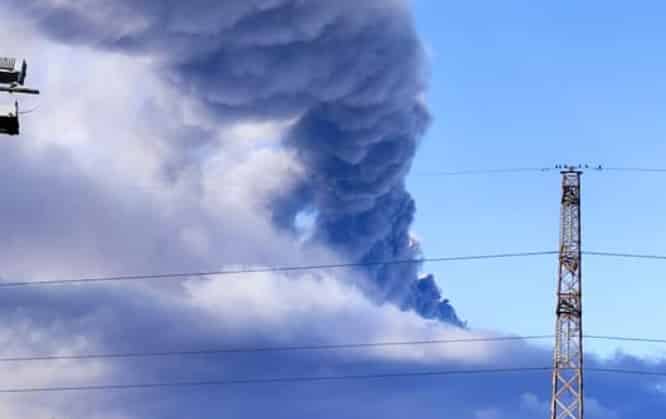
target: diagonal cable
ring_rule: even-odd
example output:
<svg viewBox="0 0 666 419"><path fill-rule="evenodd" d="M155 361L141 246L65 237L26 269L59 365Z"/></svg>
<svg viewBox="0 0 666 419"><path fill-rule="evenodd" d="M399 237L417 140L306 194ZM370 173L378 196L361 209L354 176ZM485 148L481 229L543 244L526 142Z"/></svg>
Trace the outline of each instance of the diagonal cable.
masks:
<svg viewBox="0 0 666 419"><path fill-rule="evenodd" d="M129 281L155 279L172 279L203 276L225 276L258 273L279 273L305 271L382 266L449 262L517 258L550 255L556 255L558 251L538 251L536 252L526 252L444 257L409 259L381 261L373 261L353 263L326 264L294 266L281 266L250 268L192 272L149 274L118 276L87 277L72 279L5 282L0 283L0 288L24 287L29 286L61 285L91 283Z"/></svg>

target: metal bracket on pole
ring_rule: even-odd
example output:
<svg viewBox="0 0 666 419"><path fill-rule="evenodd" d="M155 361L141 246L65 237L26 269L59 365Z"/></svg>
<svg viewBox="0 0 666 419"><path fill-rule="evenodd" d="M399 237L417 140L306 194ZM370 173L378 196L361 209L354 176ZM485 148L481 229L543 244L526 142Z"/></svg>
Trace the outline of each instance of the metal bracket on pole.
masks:
<svg viewBox="0 0 666 419"><path fill-rule="evenodd" d="M16 93L20 94L24 94L39 95L40 91L36 89L33 89L15 86L0 86L0 92L6 92L12 94Z"/></svg>

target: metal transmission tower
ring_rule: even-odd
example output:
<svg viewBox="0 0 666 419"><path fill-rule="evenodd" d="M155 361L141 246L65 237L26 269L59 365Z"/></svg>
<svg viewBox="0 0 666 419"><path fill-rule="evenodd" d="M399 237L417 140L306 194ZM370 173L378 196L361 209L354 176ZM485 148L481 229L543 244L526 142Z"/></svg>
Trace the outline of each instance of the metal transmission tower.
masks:
<svg viewBox="0 0 666 419"><path fill-rule="evenodd" d="M559 271L556 312L557 316L556 329L556 344L554 354L553 382L551 408L551 419L583 419L583 372L581 274L581 237L580 184L582 171L572 166L564 166L562 173L562 191L560 239Z"/></svg>

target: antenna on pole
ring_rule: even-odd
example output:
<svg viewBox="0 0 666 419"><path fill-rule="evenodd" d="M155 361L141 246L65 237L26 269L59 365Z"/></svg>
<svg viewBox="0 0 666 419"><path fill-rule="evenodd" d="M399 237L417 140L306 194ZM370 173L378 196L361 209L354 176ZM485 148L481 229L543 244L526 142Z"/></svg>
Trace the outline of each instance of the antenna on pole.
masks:
<svg viewBox="0 0 666 419"><path fill-rule="evenodd" d="M16 58L0 57L0 92L12 94L25 94L40 95L39 90L23 87L27 74L27 63L23 59L20 69L16 68ZM16 100L13 105L7 109L0 110L0 134L15 135L19 135L19 104Z"/></svg>
<svg viewBox="0 0 666 419"><path fill-rule="evenodd" d="M554 365L552 381L551 419L583 419L583 371L582 306L582 269L580 191L582 166L570 166L566 165L557 167L562 169L562 190L560 232L559 274L557 287L556 326L556 343L554 353Z"/></svg>

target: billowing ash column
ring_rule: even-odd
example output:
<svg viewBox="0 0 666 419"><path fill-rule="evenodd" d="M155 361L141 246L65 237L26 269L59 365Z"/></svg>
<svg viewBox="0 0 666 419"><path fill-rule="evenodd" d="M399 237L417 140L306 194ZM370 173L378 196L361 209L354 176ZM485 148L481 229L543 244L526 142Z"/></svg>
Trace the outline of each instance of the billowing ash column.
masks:
<svg viewBox="0 0 666 419"><path fill-rule="evenodd" d="M426 72L423 47L415 32L407 0L197 0L166 3L162 0L88 0L80 2L46 2L35 0L8 0L14 10L23 12L52 37L67 42L83 43L126 53L150 56L167 80L187 94L200 99L222 124L231 121L295 120L284 143L298 152L309 176L291 195L278 198L272 207L277 223L288 227L300 211L311 210L316 214L315 239L322 241L357 262L412 258L420 255L419 245L408 235L416 207L405 187L405 179L420 139L430 120L424 102ZM417 265L391 265L367 269L380 290L380 299L393 302L431 318L460 324L451 306L442 298L431 276L419 280Z"/></svg>

